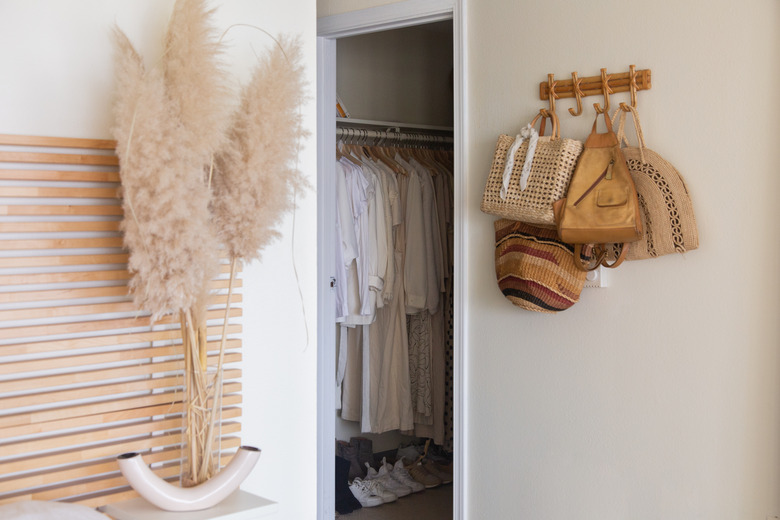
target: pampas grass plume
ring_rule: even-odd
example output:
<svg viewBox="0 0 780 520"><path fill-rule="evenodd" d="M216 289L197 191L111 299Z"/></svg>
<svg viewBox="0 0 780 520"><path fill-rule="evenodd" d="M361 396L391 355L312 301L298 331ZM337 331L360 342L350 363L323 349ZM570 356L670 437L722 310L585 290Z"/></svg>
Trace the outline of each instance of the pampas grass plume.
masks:
<svg viewBox="0 0 780 520"><path fill-rule="evenodd" d="M180 146L183 130L176 117L174 105L166 93L164 78L159 68L144 70L143 63L126 36L119 28L115 29L117 92L114 108L115 122L113 132L117 142L125 217L122 223L125 245L130 253L128 268L132 275L129 286L137 306L152 313L153 320L167 312L190 308L201 293L204 282L214 277L218 268L217 243L208 214L209 193L201 174L192 175L198 168Z"/></svg>
<svg viewBox="0 0 780 520"><path fill-rule="evenodd" d="M214 10L207 10L205 0L176 0L165 37L165 49L162 59L166 91L173 104L174 111L183 128L183 141L178 144L187 148L187 153L197 155L201 163L210 165L212 154L223 145L233 102L233 95L226 81L227 75L222 61L223 47L214 28L209 23Z"/></svg>
<svg viewBox="0 0 780 520"><path fill-rule="evenodd" d="M283 37L260 60L249 83L243 88L240 105L234 113L226 147L218 154L214 176L214 197L212 209L219 236L227 248L231 258L248 261L259 257L260 251L280 234L276 229L286 211L293 209L293 194L295 189L306 186L306 181L295 164L300 142L307 132L302 129L299 108L304 99L304 83L300 40Z"/></svg>

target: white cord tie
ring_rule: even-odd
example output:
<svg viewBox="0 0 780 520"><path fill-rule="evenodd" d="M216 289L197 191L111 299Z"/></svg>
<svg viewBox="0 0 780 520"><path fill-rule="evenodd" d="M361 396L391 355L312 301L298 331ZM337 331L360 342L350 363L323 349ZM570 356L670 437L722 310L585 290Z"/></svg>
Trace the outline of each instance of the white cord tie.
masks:
<svg viewBox="0 0 780 520"><path fill-rule="evenodd" d="M522 144L526 139L529 141L528 148L522 170L520 181L520 188L523 192L527 186L527 182L531 169L534 155L539 136L534 127L529 124L521 130L521 133L516 136L515 140L508 153L503 178L502 187L500 191L500 197L505 200L514 164L515 155Z"/></svg>

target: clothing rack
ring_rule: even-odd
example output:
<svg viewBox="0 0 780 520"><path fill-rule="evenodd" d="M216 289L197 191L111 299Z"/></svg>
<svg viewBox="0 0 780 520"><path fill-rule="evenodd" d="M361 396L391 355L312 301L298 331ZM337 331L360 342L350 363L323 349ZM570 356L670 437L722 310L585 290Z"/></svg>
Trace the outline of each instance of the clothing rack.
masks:
<svg viewBox="0 0 780 520"><path fill-rule="evenodd" d="M337 117L336 120L338 127L365 128L395 128L419 131L419 130L447 134L452 134L454 129L450 126L429 125L425 124L409 123L390 121L384 121Z"/></svg>
<svg viewBox="0 0 780 520"><path fill-rule="evenodd" d="M337 128L337 138L358 144L389 144L418 146L422 145L445 146L451 146L454 141L451 136L439 135L420 132L402 132L395 128L389 128L385 130L373 130L349 128ZM366 142L373 139L373 143Z"/></svg>
<svg viewBox="0 0 780 520"><path fill-rule="evenodd" d="M346 118L337 118L337 138L352 143L367 144L388 144L418 146L423 145L429 147L433 146L450 148L454 142L452 127L415 124ZM373 139L373 143L367 141Z"/></svg>

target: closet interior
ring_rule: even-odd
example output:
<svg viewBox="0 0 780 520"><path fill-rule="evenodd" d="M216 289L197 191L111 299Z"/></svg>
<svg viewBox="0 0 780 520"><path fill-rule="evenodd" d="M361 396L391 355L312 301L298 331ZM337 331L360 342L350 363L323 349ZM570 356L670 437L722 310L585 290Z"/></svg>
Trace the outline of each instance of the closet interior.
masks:
<svg viewBox="0 0 780 520"><path fill-rule="evenodd" d="M452 517L453 388L453 37L451 20L422 25L343 38L337 41L337 86L338 102L336 168L336 275L334 295L336 302L335 350L337 371L336 452L336 514L357 518L409 518L448 519ZM349 462L340 476L340 458ZM347 484L354 498L343 496Z"/></svg>

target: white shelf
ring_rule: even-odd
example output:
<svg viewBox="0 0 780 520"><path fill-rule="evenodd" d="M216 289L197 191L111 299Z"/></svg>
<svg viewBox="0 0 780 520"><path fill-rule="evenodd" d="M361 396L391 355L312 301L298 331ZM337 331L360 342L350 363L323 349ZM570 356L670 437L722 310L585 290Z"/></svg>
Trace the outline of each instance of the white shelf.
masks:
<svg viewBox="0 0 780 520"><path fill-rule="evenodd" d="M187 512L173 512L163 511L142 498L136 498L114 503L101 507L100 511L112 517L116 520L252 520L265 517L277 512L278 507L277 503L244 491L239 490L232 494L216 506L206 510Z"/></svg>
<svg viewBox="0 0 780 520"><path fill-rule="evenodd" d="M368 126L372 126L385 128L396 127L408 129L414 129L434 131L445 132L453 132L453 127L429 125L414 124L398 122L384 121L368 120L352 118L344 118L336 117L337 127L345 124L349 125Z"/></svg>

